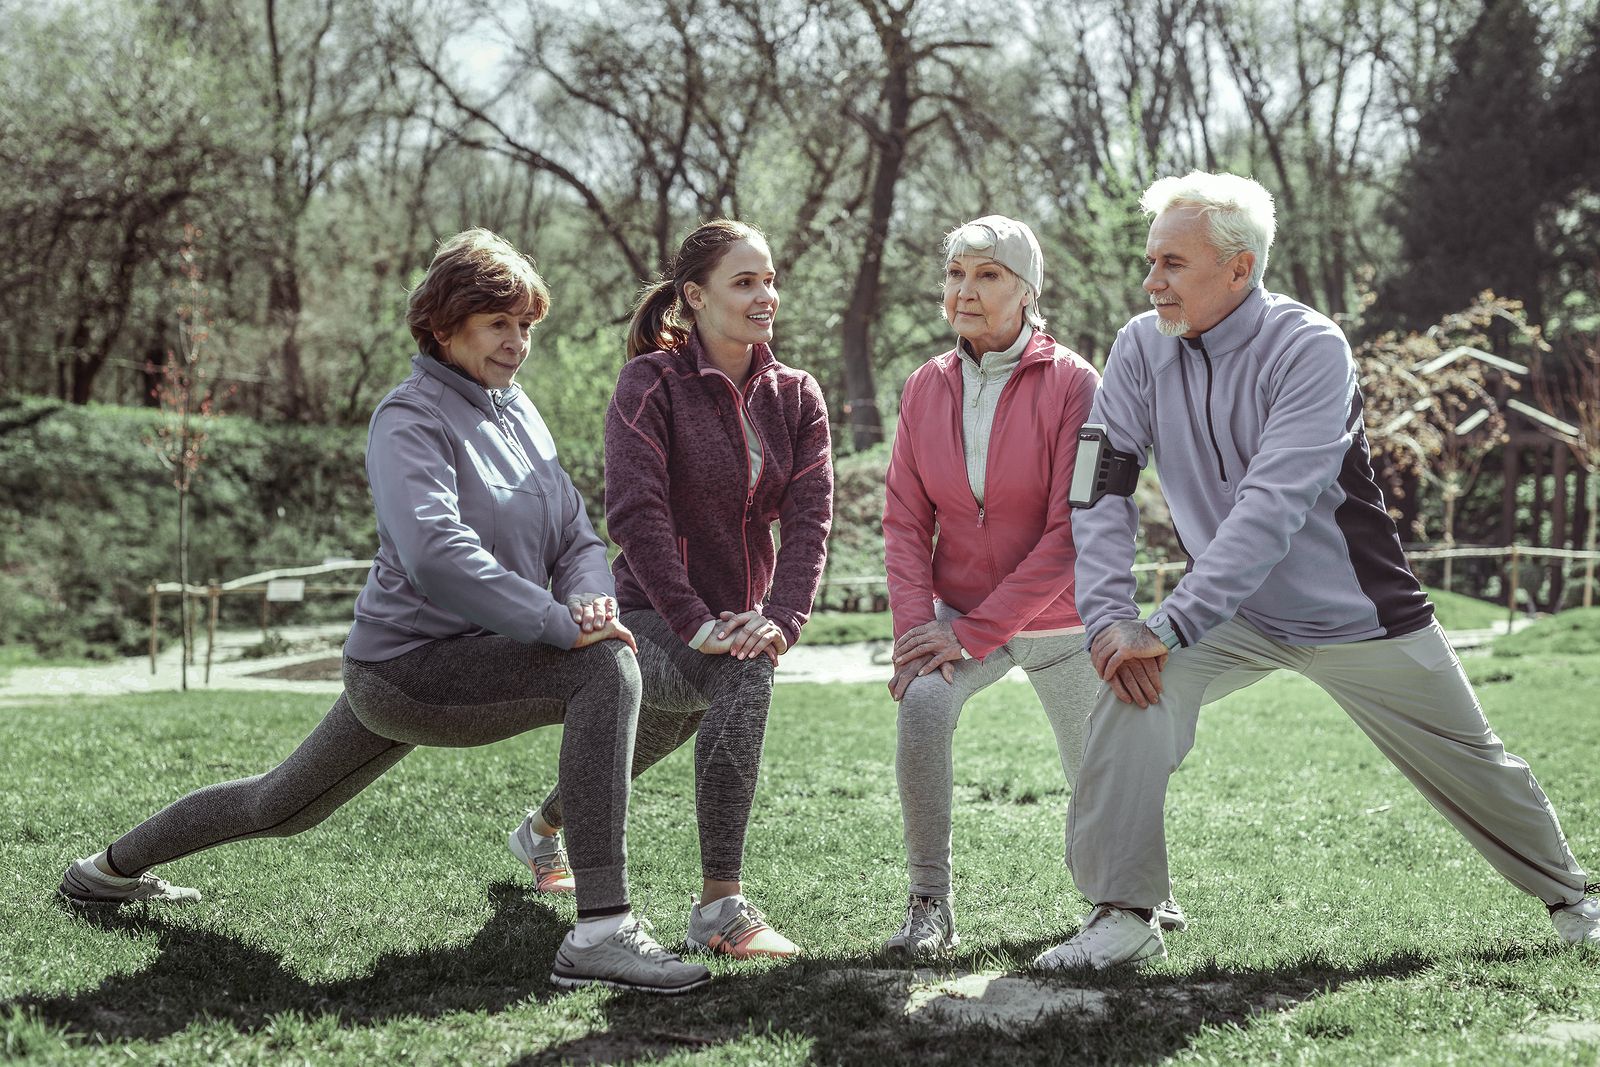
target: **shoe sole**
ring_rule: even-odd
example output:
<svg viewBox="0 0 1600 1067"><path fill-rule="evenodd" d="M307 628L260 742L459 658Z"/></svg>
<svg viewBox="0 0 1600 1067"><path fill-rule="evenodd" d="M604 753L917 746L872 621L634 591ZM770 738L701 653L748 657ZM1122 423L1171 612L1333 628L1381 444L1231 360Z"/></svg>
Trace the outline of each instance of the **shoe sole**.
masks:
<svg viewBox="0 0 1600 1067"><path fill-rule="evenodd" d="M1134 966L1155 959L1165 959L1169 956L1164 942L1157 938L1150 938L1133 955L1120 960L1105 962L1087 961L1069 964L1049 964L1036 959L1032 965L1036 969L1052 973L1085 971L1094 972L1116 968ZM1154 950L1147 951L1153 943Z"/></svg>
<svg viewBox="0 0 1600 1067"><path fill-rule="evenodd" d="M689 992L707 984L712 980L710 975L687 984L673 987L665 987L631 983L612 979L563 975L553 971L549 977L550 983L565 989L577 989L591 985L599 985L617 989L659 995L673 996Z"/></svg>
<svg viewBox="0 0 1600 1067"><path fill-rule="evenodd" d="M791 952L752 951L741 956L734 953L714 949L710 946L686 936L685 943L686 952L698 954L718 955L733 959L768 958L789 959L801 955L799 947Z"/></svg>
<svg viewBox="0 0 1600 1067"><path fill-rule="evenodd" d="M959 947L961 940L959 934L952 934L951 938L942 945L931 949L916 950L905 944L886 943L884 947L884 953L915 959L934 958L949 954Z"/></svg>
<svg viewBox="0 0 1600 1067"><path fill-rule="evenodd" d="M1175 933L1187 931L1188 926L1186 919L1178 917L1170 917L1158 916L1158 921L1161 929L1165 932Z"/></svg>

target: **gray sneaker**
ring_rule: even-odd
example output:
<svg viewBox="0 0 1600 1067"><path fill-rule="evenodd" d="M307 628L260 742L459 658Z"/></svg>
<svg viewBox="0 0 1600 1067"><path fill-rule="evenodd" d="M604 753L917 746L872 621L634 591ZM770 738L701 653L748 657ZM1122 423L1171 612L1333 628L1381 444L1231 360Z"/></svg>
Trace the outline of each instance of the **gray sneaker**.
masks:
<svg viewBox="0 0 1600 1067"><path fill-rule="evenodd" d="M948 898L910 896L904 924L885 944L885 951L902 953L914 957L933 956L953 949L960 944Z"/></svg>
<svg viewBox="0 0 1600 1067"><path fill-rule="evenodd" d="M1175 933L1185 931L1188 925L1185 914L1175 898L1170 897L1153 908L1154 916L1162 931Z"/></svg>
<svg viewBox="0 0 1600 1067"><path fill-rule="evenodd" d="M94 865L91 858L78 859L67 867L57 892L61 898L74 903L119 903L150 901L180 903L193 903L201 900L201 894L197 889L175 886L148 872L135 879L115 879L101 872Z"/></svg>
<svg viewBox="0 0 1600 1067"><path fill-rule="evenodd" d="M534 879L534 892L542 894L570 894L575 892L575 881L559 831L554 839L554 847L544 846L546 851L539 851L539 839L531 827L531 818L526 820L508 835L508 847L511 853L532 872Z"/></svg>
<svg viewBox="0 0 1600 1067"><path fill-rule="evenodd" d="M634 917L609 938L590 947L577 947L569 933L558 950L550 977L551 982L564 988L576 988L592 984L675 996L710 982L710 971L703 966L687 963L652 939L648 921Z"/></svg>

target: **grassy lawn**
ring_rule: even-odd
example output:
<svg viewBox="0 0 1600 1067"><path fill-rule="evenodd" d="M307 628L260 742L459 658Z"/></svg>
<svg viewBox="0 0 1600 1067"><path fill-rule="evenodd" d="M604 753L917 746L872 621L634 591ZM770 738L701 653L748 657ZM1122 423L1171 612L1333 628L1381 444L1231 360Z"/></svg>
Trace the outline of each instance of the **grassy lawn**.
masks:
<svg viewBox="0 0 1600 1067"><path fill-rule="evenodd" d="M72 916L50 900L63 865L188 788L263 769L299 741L325 707L318 698L237 693L79 700L0 710L0 878L0 1062L94 1064L673 1062L677 1064L942 1063L1596 1063L1600 1042L1600 953L1561 951L1542 908L1498 878L1311 684L1276 676L1207 710L1195 752L1173 781L1168 829L1177 889L1194 925L1169 940L1171 959L1132 973L1047 980L1056 990L1091 989L1106 1007L1050 1014L1019 1030L931 1027L903 1016L908 974L874 952L899 921L905 878L893 771L893 711L880 686L782 687L773 714L746 871L750 895L811 955L790 965L713 965L719 977L706 991L679 1000L551 988L545 978L572 904L534 897L504 847L504 835L554 774L558 735L546 730L484 749L419 751L321 827L297 839L240 843L169 864L162 873L207 892L200 906ZM972 702L957 738L955 836L962 951L931 978L1018 968L1066 934L1084 907L1059 862L1065 789L1044 720L1026 686L1003 682ZM1600 864L1600 779L1588 734L1596 656L1540 653L1469 660L1491 721L1540 776L1581 858ZM681 750L637 785L629 843L635 902L668 945L681 940L697 875L689 752ZM1587 1041L1541 1044L1555 1026L1577 1027Z"/></svg>

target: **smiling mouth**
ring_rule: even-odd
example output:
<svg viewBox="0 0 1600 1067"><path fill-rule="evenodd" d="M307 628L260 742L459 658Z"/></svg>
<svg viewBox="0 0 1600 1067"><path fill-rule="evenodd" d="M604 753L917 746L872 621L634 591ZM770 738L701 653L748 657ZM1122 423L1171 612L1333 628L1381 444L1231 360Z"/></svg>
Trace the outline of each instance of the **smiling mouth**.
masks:
<svg viewBox="0 0 1600 1067"><path fill-rule="evenodd" d="M771 312L748 315L747 318L751 321L763 324L771 324L773 317Z"/></svg>

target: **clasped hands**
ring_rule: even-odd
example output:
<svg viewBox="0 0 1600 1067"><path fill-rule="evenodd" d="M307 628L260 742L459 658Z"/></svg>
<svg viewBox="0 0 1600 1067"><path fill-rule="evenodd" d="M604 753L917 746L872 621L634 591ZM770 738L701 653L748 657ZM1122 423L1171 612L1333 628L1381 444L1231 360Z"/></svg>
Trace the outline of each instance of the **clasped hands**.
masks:
<svg viewBox="0 0 1600 1067"><path fill-rule="evenodd" d="M728 654L737 659L750 659L765 653L775 666L780 655L788 650L787 642L781 629L757 609L738 613L724 611L720 613L718 623L698 650L704 654Z"/></svg>
<svg viewBox="0 0 1600 1067"><path fill-rule="evenodd" d="M580 626L580 633L573 647L582 648L603 640L614 639L624 641L636 654L638 650L636 639L629 629L622 624L618 616L618 607L614 597L607 595L580 593L569 596L565 602L575 623Z"/></svg>
<svg viewBox="0 0 1600 1067"><path fill-rule="evenodd" d="M1091 661L1099 677L1109 685L1119 700L1146 708L1160 698L1163 689L1160 673L1168 658L1169 650L1143 622L1135 619L1115 622L1101 631L1090 646Z"/></svg>

